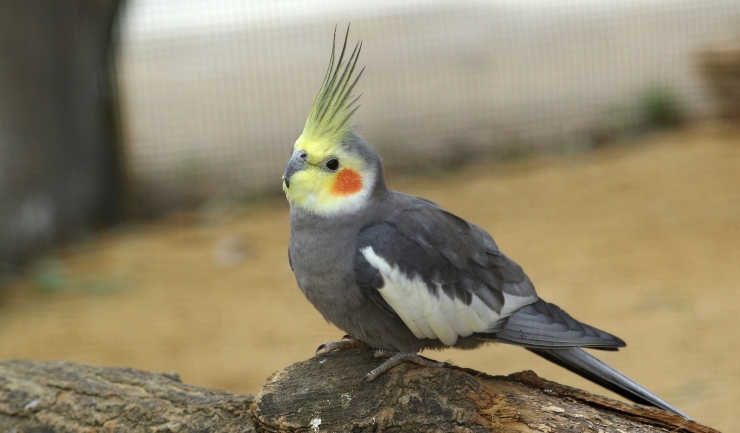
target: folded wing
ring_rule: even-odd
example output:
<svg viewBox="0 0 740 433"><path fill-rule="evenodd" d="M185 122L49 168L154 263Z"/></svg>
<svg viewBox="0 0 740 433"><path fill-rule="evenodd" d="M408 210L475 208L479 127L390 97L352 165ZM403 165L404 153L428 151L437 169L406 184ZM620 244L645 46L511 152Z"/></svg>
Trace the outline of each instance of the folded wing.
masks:
<svg viewBox="0 0 740 433"><path fill-rule="evenodd" d="M387 312L399 316L417 338L435 338L447 345L454 345L459 337L466 337L474 334L495 332L503 319L525 306L538 300L532 283L518 265L500 252L492 238L479 227L472 225L429 202L409 197L411 204L385 221L364 228L359 234L355 267L357 284L364 292Z"/></svg>

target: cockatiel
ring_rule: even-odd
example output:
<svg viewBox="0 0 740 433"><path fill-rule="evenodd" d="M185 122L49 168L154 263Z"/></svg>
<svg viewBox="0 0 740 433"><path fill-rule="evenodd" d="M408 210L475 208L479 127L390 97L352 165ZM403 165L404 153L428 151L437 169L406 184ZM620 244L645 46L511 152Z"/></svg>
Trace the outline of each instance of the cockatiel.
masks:
<svg viewBox="0 0 740 433"><path fill-rule="evenodd" d="M361 47L360 41L346 60L347 34L339 57L335 64L335 45L324 81L283 175L283 187L290 205L290 235L289 259L299 287L324 318L347 333L351 340L323 344L318 350L334 350L363 343L390 358L366 376L369 381L406 359L425 365L443 366L416 355L420 350L452 347L472 349L491 342L519 345L637 403L655 406L685 416L679 410L580 348L616 350L626 345L620 338L577 321L560 308L539 298L533 285L520 266L501 252L493 238L479 227L456 216L432 202L387 189L381 159L371 145L353 131L351 120L357 106L350 96L362 72L354 74Z"/></svg>

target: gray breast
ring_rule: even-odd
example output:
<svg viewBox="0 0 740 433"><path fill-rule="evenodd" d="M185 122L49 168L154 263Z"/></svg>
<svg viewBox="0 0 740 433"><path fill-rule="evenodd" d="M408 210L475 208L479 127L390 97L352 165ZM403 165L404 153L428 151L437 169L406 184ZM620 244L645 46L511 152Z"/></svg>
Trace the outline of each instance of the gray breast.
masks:
<svg viewBox="0 0 740 433"><path fill-rule="evenodd" d="M356 242L357 223L352 218L337 216L326 218L295 209L291 209L291 238L289 252L292 266L298 285L312 304L323 313L325 309L334 306L348 308L357 303L361 294L356 290L352 290L354 283L354 273L353 266Z"/></svg>

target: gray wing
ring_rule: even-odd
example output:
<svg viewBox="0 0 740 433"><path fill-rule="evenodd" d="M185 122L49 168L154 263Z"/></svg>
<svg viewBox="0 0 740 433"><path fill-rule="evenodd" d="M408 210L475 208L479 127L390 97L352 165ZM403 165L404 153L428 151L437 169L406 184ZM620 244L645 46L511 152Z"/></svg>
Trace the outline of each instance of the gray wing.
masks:
<svg viewBox="0 0 740 433"><path fill-rule="evenodd" d="M447 345L453 345L458 337L494 331L504 317L537 300L535 289L520 267L500 251L491 237L481 229L443 210L430 202L408 197L409 203L385 221L363 228L358 236L355 270L357 285L386 312L399 316L418 338L437 338Z"/></svg>
<svg viewBox="0 0 740 433"><path fill-rule="evenodd" d="M364 228L359 234L355 262L356 283L366 295L389 314L399 316L418 338L438 338L446 345L454 345L458 337L473 337L529 347L591 347L613 351L625 345L619 338L577 321L558 307L538 299L533 285L520 266L501 252L490 235L481 229L425 200L401 195L404 204L384 221Z"/></svg>
<svg viewBox="0 0 740 433"><path fill-rule="evenodd" d="M613 335L578 321L572 317L556 305L540 300L534 303L523 307L507 318L499 327L495 336L491 335L479 335L480 338L491 339L501 342L523 346L529 348L553 348L586 347L603 350L615 350L626 345L623 340Z"/></svg>

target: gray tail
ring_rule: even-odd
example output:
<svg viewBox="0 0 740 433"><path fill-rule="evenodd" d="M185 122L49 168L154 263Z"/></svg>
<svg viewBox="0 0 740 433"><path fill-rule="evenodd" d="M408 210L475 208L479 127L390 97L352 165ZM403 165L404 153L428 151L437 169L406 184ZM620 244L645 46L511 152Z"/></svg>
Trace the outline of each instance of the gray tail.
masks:
<svg viewBox="0 0 740 433"><path fill-rule="evenodd" d="M688 419L692 419L673 406L608 365L579 348L550 349L527 347L528 350L595 383L620 395L636 403L652 406L680 415Z"/></svg>

